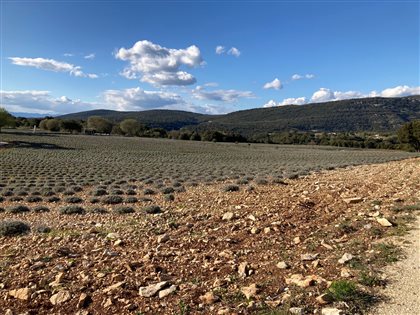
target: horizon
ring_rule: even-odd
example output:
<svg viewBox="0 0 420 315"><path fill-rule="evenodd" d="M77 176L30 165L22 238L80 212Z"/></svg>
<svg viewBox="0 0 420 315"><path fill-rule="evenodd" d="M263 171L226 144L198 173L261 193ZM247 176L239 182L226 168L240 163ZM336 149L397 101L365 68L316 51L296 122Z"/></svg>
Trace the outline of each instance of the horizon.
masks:
<svg viewBox="0 0 420 315"><path fill-rule="evenodd" d="M214 115L243 110L286 105L298 105L367 97L400 97L420 94L419 30L418 1L251 1L158 1L154 2L108 1L1 1L1 71L0 106L11 112L55 116L91 110L143 111L157 109L179 110Z"/></svg>

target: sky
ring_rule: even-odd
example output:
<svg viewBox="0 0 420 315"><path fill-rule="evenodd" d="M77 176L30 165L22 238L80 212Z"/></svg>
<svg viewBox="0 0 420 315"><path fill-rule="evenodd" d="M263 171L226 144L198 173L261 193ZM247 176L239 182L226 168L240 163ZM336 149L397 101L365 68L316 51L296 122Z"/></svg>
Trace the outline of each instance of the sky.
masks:
<svg viewBox="0 0 420 315"><path fill-rule="evenodd" d="M1 70L0 105L12 113L32 113L56 115L102 108L123 111L158 109L173 109L212 114L219 114L245 109L310 103L373 96L394 97L420 94L420 4L419 0L375 1L347 0L295 1L272 0L268 1L158 1L8 1L0 0L1 19Z"/></svg>

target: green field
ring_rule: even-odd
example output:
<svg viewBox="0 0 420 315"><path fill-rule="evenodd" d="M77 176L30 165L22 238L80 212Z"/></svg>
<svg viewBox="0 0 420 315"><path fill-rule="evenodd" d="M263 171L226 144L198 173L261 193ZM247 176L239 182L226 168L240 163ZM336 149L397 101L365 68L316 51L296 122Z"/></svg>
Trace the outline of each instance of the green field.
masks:
<svg viewBox="0 0 420 315"><path fill-rule="evenodd" d="M182 182L186 185L190 183L223 181L228 179L237 180L245 177L249 180L263 178L269 181L275 179L307 174L308 172L360 164L378 163L418 156L418 154L399 151L342 149L344 148L280 145L214 143L144 138L130 138L107 136L95 136L48 134L38 135L15 133L1 133L0 140L15 144L0 150L0 163L1 167L0 180L2 190L34 187L77 186L108 184L124 181L154 183Z"/></svg>

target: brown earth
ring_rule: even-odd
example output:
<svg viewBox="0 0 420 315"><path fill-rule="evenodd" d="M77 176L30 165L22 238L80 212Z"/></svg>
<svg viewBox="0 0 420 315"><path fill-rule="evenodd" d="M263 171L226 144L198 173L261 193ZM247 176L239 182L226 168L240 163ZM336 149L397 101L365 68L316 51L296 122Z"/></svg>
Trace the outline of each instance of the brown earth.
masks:
<svg viewBox="0 0 420 315"><path fill-rule="evenodd" d="M284 183L256 186L252 192L241 186L240 192L222 192L225 184L203 185L188 188L186 192L175 194L175 201L165 201L162 195L153 198L164 209L162 214L146 214L140 211L127 215L107 214L61 215L55 210L44 213L11 214L7 212L0 213L0 220L16 219L28 222L32 228L31 234L18 237L0 237L0 310L10 310L8 314L131 314L266 314L295 307L292 311L304 313L315 313L326 307L341 309L342 313L362 313L374 299L362 303L358 301L333 302L326 306L321 304L318 297L325 292L332 281L344 279L357 283L358 290L368 297L375 293L381 281L368 286L360 284L361 273L376 275L389 259L381 244L386 243L386 237L404 234L413 215L405 211L394 212L395 207L420 204L420 158L377 165L360 166L318 173ZM139 288L162 282L176 290L163 298L139 296ZM44 223L53 229L49 234L37 233L35 227ZM291 283L292 274L305 276L307 281ZM393 225L387 228L378 223L378 218L386 218ZM354 257L343 264L337 261L347 252ZM278 262L284 262L290 267L284 269L277 267ZM6 208L10 205L3 202L0 206Z"/></svg>

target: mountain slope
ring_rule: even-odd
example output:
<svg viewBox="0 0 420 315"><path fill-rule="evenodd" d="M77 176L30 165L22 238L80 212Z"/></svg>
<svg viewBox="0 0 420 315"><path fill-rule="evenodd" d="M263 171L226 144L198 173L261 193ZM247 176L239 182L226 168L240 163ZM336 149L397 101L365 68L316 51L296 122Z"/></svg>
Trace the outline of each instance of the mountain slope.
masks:
<svg viewBox="0 0 420 315"><path fill-rule="evenodd" d="M246 135L294 130L306 131L345 132L365 131L388 132L397 130L403 123L415 119L420 119L420 97L414 95L413 97L391 98L366 98L302 105L292 105L269 108L261 108L234 112L224 115L206 115L182 111L160 110L133 112L123 112L104 110L98 110L65 115L58 118L79 119L85 120L91 116L101 116L117 122L127 118L133 118L151 127L160 127L168 130L186 127L193 129L203 130L208 129L230 131Z"/></svg>

